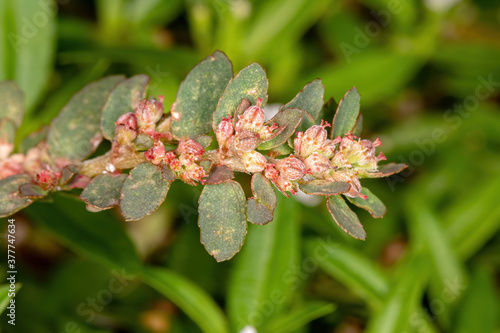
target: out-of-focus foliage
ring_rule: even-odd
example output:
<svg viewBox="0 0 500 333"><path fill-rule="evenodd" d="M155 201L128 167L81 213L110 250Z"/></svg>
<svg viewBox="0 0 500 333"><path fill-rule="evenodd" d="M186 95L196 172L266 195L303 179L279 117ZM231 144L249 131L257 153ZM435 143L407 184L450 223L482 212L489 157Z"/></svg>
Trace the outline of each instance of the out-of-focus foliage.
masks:
<svg viewBox="0 0 500 333"><path fill-rule="evenodd" d="M149 95L165 95L165 106L172 104L181 81L198 61L220 48L232 59L235 73L254 61L261 63L270 81L269 104L289 102L306 83L321 76L326 88L325 94L338 100L354 85L361 95L365 138L381 137L388 160L410 165L406 170L385 180L365 180L365 184L387 205L387 214L380 221L347 202L359 216L367 235L365 243L342 234L323 206L292 199L277 203L275 221L265 226L250 226L245 248L230 262L217 264L204 250L196 222L199 190L176 182L169 190L169 200L154 214L136 222L124 223L115 210L92 214L70 196L57 196L52 203L36 203L15 216L18 280L23 284L16 297L16 327L8 325L3 314L0 326L4 332L160 332L236 332L248 324L263 332L499 332L500 210L497 197L500 186L500 61L500 5L493 1L381 0L336 1L322 0L127 0L45 0L0 0L0 80L14 79L24 92L27 103L26 117L18 132L17 143L55 117L72 96L86 84L108 74L150 75ZM6 271L6 259L1 259L2 274Z"/></svg>

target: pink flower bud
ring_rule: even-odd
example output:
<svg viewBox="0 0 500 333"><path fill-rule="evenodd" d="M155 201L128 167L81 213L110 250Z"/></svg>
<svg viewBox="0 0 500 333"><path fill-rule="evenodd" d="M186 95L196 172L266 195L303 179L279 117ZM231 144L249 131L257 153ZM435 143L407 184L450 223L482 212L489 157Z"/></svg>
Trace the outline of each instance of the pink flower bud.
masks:
<svg viewBox="0 0 500 333"><path fill-rule="evenodd" d="M276 165L277 170L280 172L280 176L286 179L291 180L297 180L303 177L305 172L306 168L304 164L301 160L297 158L292 155L289 157L285 158L278 161Z"/></svg>
<svg viewBox="0 0 500 333"><path fill-rule="evenodd" d="M323 126L318 125L314 125L307 130L304 134L302 140L300 144L300 150L299 155L304 158L307 158L311 154L316 151L320 150L325 143L327 138L327 132Z"/></svg>
<svg viewBox="0 0 500 333"><path fill-rule="evenodd" d="M289 180L283 178L282 176L278 177L274 183L278 188L281 192L289 192L293 195L295 195L297 192L297 185L293 183Z"/></svg>
<svg viewBox="0 0 500 333"><path fill-rule="evenodd" d="M61 176L60 172L56 173L51 172L53 171L47 170L42 170L36 175L35 180L44 190L50 189L56 186L58 181L58 180Z"/></svg>
<svg viewBox="0 0 500 333"><path fill-rule="evenodd" d="M226 117L228 118L223 118L223 119L219 124L216 131L216 137L219 144L219 148L222 149L228 148L230 143L233 136L234 131L231 119L231 116Z"/></svg>
<svg viewBox="0 0 500 333"><path fill-rule="evenodd" d="M115 141L120 145L125 145L131 143L137 136L137 130L134 129L125 125L117 125L115 129Z"/></svg>
<svg viewBox="0 0 500 333"><path fill-rule="evenodd" d="M165 148L163 143L159 140L155 141L153 147L152 147L144 153L145 158L148 160L153 164L158 165L160 164L165 156Z"/></svg>
<svg viewBox="0 0 500 333"><path fill-rule="evenodd" d="M179 178L183 181L191 185L196 185L195 181L200 181L203 185L204 181L202 178L207 176L204 170L201 166L194 164L192 164L183 171L180 173Z"/></svg>
<svg viewBox="0 0 500 333"><path fill-rule="evenodd" d="M307 169L312 173L322 173L330 169L330 161L326 156L318 154L319 153L313 153L307 158L306 158L304 162Z"/></svg>
<svg viewBox="0 0 500 333"><path fill-rule="evenodd" d="M236 132L244 130L251 130L256 132L263 126L265 115L264 110L260 107L263 99L259 98L258 99L256 106L252 106L246 109L243 114L239 116L239 119L236 124Z"/></svg>
<svg viewBox="0 0 500 333"><path fill-rule="evenodd" d="M235 149L239 152L245 152L253 150L259 145L261 141L260 142L259 136L258 134L250 130L242 130L242 131L236 134L233 142Z"/></svg>
<svg viewBox="0 0 500 333"><path fill-rule="evenodd" d="M162 97L161 100L157 100L153 99L142 101L136 109L135 111L135 115L137 119L137 123L139 127L143 128L154 128L156 123L160 120L163 114L163 108Z"/></svg>
<svg viewBox="0 0 500 333"><path fill-rule="evenodd" d="M134 113L128 113L121 115L115 123L116 126L121 126L119 125L125 126L125 127L130 129L137 130L137 119Z"/></svg>
<svg viewBox="0 0 500 333"><path fill-rule="evenodd" d="M243 160L245 171L246 172L254 173L263 171L267 162L266 158L261 154L254 150L253 151L245 152L241 157L242 161Z"/></svg>
<svg viewBox="0 0 500 333"><path fill-rule="evenodd" d="M265 170L264 174L266 178L273 180L277 179L277 178L279 175L279 171L275 169L274 165L272 164L268 164L265 166Z"/></svg>
<svg viewBox="0 0 500 333"><path fill-rule="evenodd" d="M198 143L190 139L185 141L180 142L178 148L177 147L177 152L179 155L190 154L192 155L194 161L198 161L202 156L205 152L202 146Z"/></svg>

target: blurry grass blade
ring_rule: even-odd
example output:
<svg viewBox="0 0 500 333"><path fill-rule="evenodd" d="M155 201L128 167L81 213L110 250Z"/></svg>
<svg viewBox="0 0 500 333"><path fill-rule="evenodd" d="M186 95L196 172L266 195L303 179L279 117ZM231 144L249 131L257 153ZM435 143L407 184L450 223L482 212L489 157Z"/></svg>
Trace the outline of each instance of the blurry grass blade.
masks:
<svg viewBox="0 0 500 333"><path fill-rule="evenodd" d="M394 285L391 289L381 310L371 317L366 330L367 333L398 333L405 332L415 316L419 314L419 310L420 302L423 296L425 283L427 278L426 269L427 264L424 256L420 255L415 256L407 259Z"/></svg>
<svg viewBox="0 0 500 333"><path fill-rule="evenodd" d="M370 304L372 308L378 308L389 291L389 284L386 278L378 267L367 257L347 247L317 238L307 240L305 246L307 255L315 257L320 268L366 300Z"/></svg>
<svg viewBox="0 0 500 333"><path fill-rule="evenodd" d="M10 303L10 300L14 298L8 295L13 292L10 291L10 284L3 284L5 285L0 285L0 314L4 313L3 312ZM18 292L22 285L20 283L16 283L15 285L16 293Z"/></svg>
<svg viewBox="0 0 500 333"><path fill-rule="evenodd" d="M274 320L262 328L261 332L266 333L288 333L295 332L309 323L314 320L329 314L336 310L336 306L330 303L322 302L316 301L318 302L310 302L302 305L297 309L291 311L285 315Z"/></svg>
<svg viewBox="0 0 500 333"><path fill-rule="evenodd" d="M343 198L339 195L334 195L327 198L327 207L332 217L340 228L353 237L359 239L364 240L366 237L366 233L357 216L349 207Z"/></svg>
<svg viewBox="0 0 500 333"><path fill-rule="evenodd" d="M102 212L98 214L88 212L84 207L83 203L65 195L54 195L54 204L37 203L34 208L29 208L24 211L30 219L47 229L71 249L83 255L110 268L123 269L133 274L137 272L141 264L137 253L132 242L126 233L123 225L116 220L110 212Z"/></svg>
<svg viewBox="0 0 500 333"><path fill-rule="evenodd" d="M142 276L144 281L165 296L180 308L201 328L204 333L228 333L227 322L222 311L211 297L202 289L185 278L173 272L166 269L151 267L145 267L142 272Z"/></svg>
<svg viewBox="0 0 500 333"><path fill-rule="evenodd" d="M237 331L241 330L245 325L251 325L258 328L266 321L280 315L284 307L288 305L294 293L303 282L296 269L299 265L299 228L297 218L297 203L293 200L282 199L280 195L275 211L275 217L273 221L264 226L249 225L250 230L245 245L236 261L229 285L227 304L230 321L232 328ZM262 311L271 308L272 312L264 316Z"/></svg>

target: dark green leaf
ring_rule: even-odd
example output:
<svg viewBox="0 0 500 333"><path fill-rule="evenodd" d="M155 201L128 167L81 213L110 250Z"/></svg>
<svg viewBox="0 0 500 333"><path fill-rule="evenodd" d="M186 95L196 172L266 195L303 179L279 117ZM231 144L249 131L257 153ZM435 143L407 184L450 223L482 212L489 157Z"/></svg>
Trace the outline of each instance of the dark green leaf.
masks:
<svg viewBox="0 0 500 333"><path fill-rule="evenodd" d="M145 98L148 84L150 79L147 75L140 74L121 82L110 92L102 111L101 120L100 124L104 138L112 141L115 133L115 122L120 116L126 113L133 112L142 100Z"/></svg>
<svg viewBox="0 0 500 333"><path fill-rule="evenodd" d="M360 96L355 86L347 92L340 102L337 111L333 120L332 138L339 136L342 136L349 132L352 132L355 127L359 115L360 109Z"/></svg>
<svg viewBox="0 0 500 333"><path fill-rule="evenodd" d="M143 269L142 277L144 281L151 286L164 295L181 309L201 328L204 333L228 333L227 321L222 311L212 298L202 289L182 276L167 269L151 267L147 267Z"/></svg>
<svg viewBox="0 0 500 333"><path fill-rule="evenodd" d="M122 76L111 76L89 84L75 95L74 95L52 122L47 137L49 148L49 152L52 157L66 161L73 162L78 162L89 156L97 147L102 140L102 135L100 127L101 117L101 110L106 101L109 92L120 82L124 79Z"/></svg>
<svg viewBox="0 0 500 333"><path fill-rule="evenodd" d="M356 124L352 132L353 132L354 135L359 137L360 136L362 132L363 122L363 117L361 113L361 111L356 122Z"/></svg>
<svg viewBox="0 0 500 333"><path fill-rule="evenodd" d="M233 181L229 181L224 183L213 185L206 185L201 194L199 200L199 218L198 222L201 232L201 241L204 245L207 251L218 261L228 260L236 254L242 246L247 232L247 226L245 212L245 195L239 183Z"/></svg>
<svg viewBox="0 0 500 333"><path fill-rule="evenodd" d="M252 192L257 201L267 206L271 211L271 212L275 210L277 200L275 191L269 180L264 176L260 173L255 173L252 178L251 182Z"/></svg>
<svg viewBox="0 0 500 333"><path fill-rule="evenodd" d="M320 119L322 119L326 121L331 121L333 124L333 121L338 105L336 101L332 98L330 98L323 106L320 116ZM320 122L316 122L317 125Z"/></svg>
<svg viewBox="0 0 500 333"><path fill-rule="evenodd" d="M232 65L223 52L216 51L193 68L184 81L182 82L178 91L176 100L172 107L172 112L176 112L178 116L174 117L171 126L171 131L174 136L178 138L192 138L209 133L211 130L211 122L219 100L231 79L233 74L232 69Z"/></svg>
<svg viewBox="0 0 500 333"><path fill-rule="evenodd" d="M120 205L122 213L127 221L138 220L153 213L161 204L164 201L170 186L170 182L164 181L160 167L158 167L148 162L144 162L131 170L121 189L121 198Z"/></svg>
<svg viewBox="0 0 500 333"><path fill-rule="evenodd" d="M382 201L369 190L365 186L361 190L361 194L365 195L369 198L365 199L358 196L354 198L346 197L350 202L357 206L366 210L375 218L382 218L386 212L386 208Z"/></svg>
<svg viewBox="0 0 500 333"><path fill-rule="evenodd" d="M258 149L267 150L279 146L287 141L289 137L291 137L300 123L302 118L302 111L297 109L288 109L279 112L268 122L270 123L275 122L279 127L286 126L282 132L272 139L264 142L259 145Z"/></svg>
<svg viewBox="0 0 500 333"><path fill-rule="evenodd" d="M79 170L78 169L75 165L69 165L64 167L63 167L61 171L61 177L59 181L59 185L64 185L68 183L74 175L78 173Z"/></svg>
<svg viewBox="0 0 500 333"><path fill-rule="evenodd" d="M313 180L307 183L299 184L299 187L304 193L314 195L320 195L331 196L340 194L349 191L350 187L350 184L346 182L333 182L322 180Z"/></svg>
<svg viewBox="0 0 500 333"><path fill-rule="evenodd" d="M19 186L20 186L31 181L31 177L26 174L21 174L19 175L13 175L0 180L0 217L5 217L13 214L23 208L29 205L33 202L31 199L21 197L19 191Z"/></svg>
<svg viewBox="0 0 500 333"><path fill-rule="evenodd" d="M305 85L305 86L290 102L280 107L280 111L285 109L292 108L299 109L305 111L313 117L314 121L318 119L324 103L324 92L325 88L320 78L313 81Z"/></svg>
<svg viewBox="0 0 500 333"><path fill-rule="evenodd" d="M19 187L19 192L22 198L41 198L45 197L48 193L48 192L44 190L41 186L31 183L26 183L20 186Z"/></svg>
<svg viewBox="0 0 500 333"><path fill-rule="evenodd" d="M15 82L11 81L2 81L0 84L0 101L2 101L0 104L0 120L7 118L13 121L16 127L18 127L21 125L24 115L23 93L19 88Z"/></svg>
<svg viewBox="0 0 500 333"><path fill-rule="evenodd" d="M338 195L333 196L329 196L327 200L327 207L330 213L337 224L341 228L347 233L351 235L352 237L363 240L366 238L366 233L363 228L357 216L348 206L342 197Z"/></svg>
<svg viewBox="0 0 500 333"><path fill-rule="evenodd" d="M266 206L260 203L254 198L249 198L247 201L246 213L248 221L254 224L263 225L272 221L273 219L273 212Z"/></svg>
<svg viewBox="0 0 500 333"><path fill-rule="evenodd" d="M117 206L120 202L120 190L123 183L128 176L124 174L102 174L95 177L85 188L79 197L86 203L86 207L88 211L96 212Z"/></svg>
<svg viewBox="0 0 500 333"><path fill-rule="evenodd" d="M223 117L227 117L227 115L233 115L237 107L242 103L243 99L247 99L253 105L257 104L258 97L263 99L262 105L265 105L267 98L268 83L265 72L261 66L256 63L254 63L241 70L235 78L230 81L218 103L216 110L213 116L213 129L216 130L217 126L221 122Z"/></svg>

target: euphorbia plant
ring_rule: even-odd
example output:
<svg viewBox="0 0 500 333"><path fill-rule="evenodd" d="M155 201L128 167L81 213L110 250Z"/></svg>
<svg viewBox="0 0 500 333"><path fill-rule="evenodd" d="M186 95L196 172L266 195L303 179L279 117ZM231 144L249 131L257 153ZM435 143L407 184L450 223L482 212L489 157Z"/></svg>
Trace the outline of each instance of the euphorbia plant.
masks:
<svg viewBox="0 0 500 333"><path fill-rule="evenodd" d="M324 104L324 87L319 79L309 83L269 121L265 121L263 107L267 100L268 83L264 70L255 63L243 69L234 77L231 63L222 52L215 52L196 66L181 84L175 102L168 111L164 107L162 97L145 99L149 78L143 74L132 77L110 76L88 85L74 96L46 130L32 134L21 143L17 153L12 155L15 130L21 124L23 113L22 94L13 82L0 82L0 216L8 216L55 191L83 189L80 196L88 210L95 212L119 206L126 221L137 220L154 212L165 199L171 183L178 179L192 186L204 185L199 201L199 226L201 230L201 240L208 252L219 261L230 259L241 248L247 231L247 221L262 225L272 221L277 199L273 185L286 197L300 190L308 194L326 196L327 208L338 225L355 238L364 239L366 235L361 224L344 199L369 211L375 219L384 216L385 208L379 199L360 183L360 178L389 176L405 168L404 164L377 165L385 156L375 153L375 148L381 144L378 139L373 142L359 138L361 130L360 97L356 88L349 90L338 105L331 99ZM240 184L233 180L235 171L252 174L251 185L253 196L247 199ZM111 141L111 150L103 155L89 159L103 139Z"/></svg>

